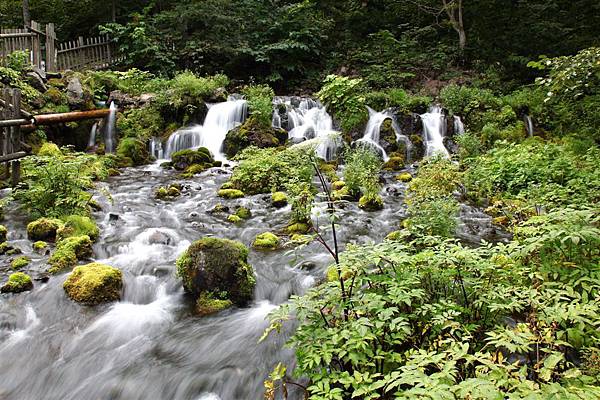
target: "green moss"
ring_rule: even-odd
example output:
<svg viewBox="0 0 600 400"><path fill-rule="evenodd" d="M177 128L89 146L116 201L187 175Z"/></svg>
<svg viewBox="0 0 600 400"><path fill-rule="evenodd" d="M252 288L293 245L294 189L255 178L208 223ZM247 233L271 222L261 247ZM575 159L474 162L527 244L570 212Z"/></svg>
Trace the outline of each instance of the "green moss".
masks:
<svg viewBox="0 0 600 400"><path fill-rule="evenodd" d="M46 249L48 246L47 242L41 241L37 241L33 243L32 247L34 251L40 252Z"/></svg>
<svg viewBox="0 0 600 400"><path fill-rule="evenodd" d="M241 223L244 220L238 216L234 214L230 215L227 218L228 221L235 224Z"/></svg>
<svg viewBox="0 0 600 400"><path fill-rule="evenodd" d="M306 223L297 222L289 225L286 229L288 234L292 235L295 234L305 234L309 232L311 227L310 226L310 225Z"/></svg>
<svg viewBox="0 0 600 400"><path fill-rule="evenodd" d="M119 157L126 160L129 165L129 159L134 166L139 165L147 164L150 160L150 156L145 142L141 140L136 138L127 137L120 140L118 144L116 152Z"/></svg>
<svg viewBox="0 0 600 400"><path fill-rule="evenodd" d="M47 156L60 157L63 155L61 151L57 145L51 142L45 142L40 148L38 152L39 157L40 156Z"/></svg>
<svg viewBox="0 0 600 400"><path fill-rule="evenodd" d="M93 263L82 266L75 267L64 283L63 287L68 297L75 301L86 304L92 305L119 300L121 296L122 282L122 275L121 271L110 266L98 263Z"/></svg>
<svg viewBox="0 0 600 400"><path fill-rule="evenodd" d="M2 243L6 242L7 238L7 234L8 232L7 228L3 225L0 225L0 243Z"/></svg>
<svg viewBox="0 0 600 400"><path fill-rule="evenodd" d="M157 199L164 200L171 200L181 195L181 185L177 184L172 184L166 187L161 187L155 192L155 196Z"/></svg>
<svg viewBox="0 0 600 400"><path fill-rule="evenodd" d="M2 255L6 254L8 250L12 248L7 242L4 242L0 243L0 255Z"/></svg>
<svg viewBox="0 0 600 400"><path fill-rule="evenodd" d="M332 184L332 189L337 191L343 189L345 186L345 182L343 181L334 181Z"/></svg>
<svg viewBox="0 0 600 400"><path fill-rule="evenodd" d="M260 148L277 147L285 143L287 136L286 130L274 128L269 124L265 126L260 124L256 116L251 116L240 126L233 129L228 132L223 144L223 152L230 158L232 158L244 149L250 146L254 146Z"/></svg>
<svg viewBox="0 0 600 400"><path fill-rule="evenodd" d="M198 150L194 150L188 149L179 151L172 154L171 158L171 162L174 168L178 170L187 170L190 166L198 164L199 165L206 165L211 166L214 161L212 156L209 151L205 148L199 148Z"/></svg>
<svg viewBox="0 0 600 400"><path fill-rule="evenodd" d="M57 219L41 218L28 224L27 229L27 234L29 239L33 241L37 241L41 240L48 241L54 241L56 238L57 232L64 224L61 220Z"/></svg>
<svg viewBox="0 0 600 400"><path fill-rule="evenodd" d="M222 197L228 199L234 199L244 197L244 193L240 190L234 189L220 189L217 193L219 197Z"/></svg>
<svg viewBox="0 0 600 400"><path fill-rule="evenodd" d="M288 203L288 198L285 192L273 192L271 196L271 201L273 206L279 208L285 207Z"/></svg>
<svg viewBox="0 0 600 400"><path fill-rule="evenodd" d="M230 181L226 181L220 188L221 190L230 189L234 189L234 186L232 182Z"/></svg>
<svg viewBox="0 0 600 400"><path fill-rule="evenodd" d="M310 243L313 239L310 235L294 234L290 238L293 243L302 244L306 244Z"/></svg>
<svg viewBox="0 0 600 400"><path fill-rule="evenodd" d="M56 78L52 78L47 81L49 86L59 89L64 89L66 86L65 82L63 82L63 80Z"/></svg>
<svg viewBox="0 0 600 400"><path fill-rule="evenodd" d="M212 213L224 213L229 212L229 207L226 206L221 203L219 203L215 205L213 209L208 212Z"/></svg>
<svg viewBox="0 0 600 400"><path fill-rule="evenodd" d="M50 87L44 94L44 98L47 102L52 103L56 105L65 105L67 102L67 98L58 88L54 87Z"/></svg>
<svg viewBox="0 0 600 400"><path fill-rule="evenodd" d="M247 263L248 249L242 243L230 240L210 237L205 237L193 243L176 261L177 275L182 279L184 288L189 293L199 296L205 292L227 292L227 298L235 304L244 305L252 298L255 281L253 268Z"/></svg>
<svg viewBox="0 0 600 400"><path fill-rule="evenodd" d="M64 225L57 230L57 238L59 241L68 237L87 235L94 242L99 238L99 229L94 220L86 216L72 215L62 218Z"/></svg>
<svg viewBox="0 0 600 400"><path fill-rule="evenodd" d="M186 169L182 175L185 178L190 178L197 174L198 174L205 171L205 170L209 168L210 167L204 164L193 164Z"/></svg>
<svg viewBox="0 0 600 400"><path fill-rule="evenodd" d="M202 293L199 297L196 302L196 310L197 314L201 316L205 316L219 312L232 306L233 305L232 301L225 299L215 299L212 294L208 293Z"/></svg>
<svg viewBox="0 0 600 400"><path fill-rule="evenodd" d="M15 272L9 276L7 283L0 288L0 292L5 293L17 293L33 289L33 285L32 280L30 276L24 273L20 272Z"/></svg>
<svg viewBox="0 0 600 400"><path fill-rule="evenodd" d="M375 211L383 209L383 200L380 195L370 196L365 196L360 197L358 207L366 211Z"/></svg>
<svg viewBox="0 0 600 400"><path fill-rule="evenodd" d="M411 181L413 177L412 176L409 172L404 172L396 176L396 180L403 182L409 182Z"/></svg>
<svg viewBox="0 0 600 400"><path fill-rule="evenodd" d="M26 267L31 262L30 258L25 256L21 256L16 258L11 261L11 268L14 269L20 269Z"/></svg>
<svg viewBox="0 0 600 400"><path fill-rule="evenodd" d="M271 232L266 232L256 236L252 244L253 248L274 250L278 248L279 242L279 238Z"/></svg>
<svg viewBox="0 0 600 400"><path fill-rule="evenodd" d="M66 238L58 242L56 249L48 261L51 267L48 270L49 273L54 274L76 265L78 260L83 260L91 257L93 253L92 246L92 242L87 234L82 236L75 236Z"/></svg>
<svg viewBox="0 0 600 400"><path fill-rule="evenodd" d="M249 219L252 217L252 213L251 212L248 208L241 206L236 209L235 215L242 219Z"/></svg>
<svg viewBox="0 0 600 400"><path fill-rule="evenodd" d="M389 171L398 171L404 168L404 164L405 162L404 157L399 157L395 156L397 157L390 157L390 159L383 165L383 169Z"/></svg>

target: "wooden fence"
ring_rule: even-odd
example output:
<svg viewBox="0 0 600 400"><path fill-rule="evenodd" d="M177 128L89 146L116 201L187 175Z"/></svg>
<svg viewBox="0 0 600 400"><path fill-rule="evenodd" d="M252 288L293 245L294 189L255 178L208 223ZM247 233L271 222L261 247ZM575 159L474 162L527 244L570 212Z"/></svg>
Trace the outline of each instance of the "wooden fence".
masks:
<svg viewBox="0 0 600 400"><path fill-rule="evenodd" d="M30 55L30 60L32 65L50 72L69 70L99 69L106 68L123 59L117 56L115 45L107 36L88 38L79 37L78 40L61 43L57 42L54 24L47 24L44 29L39 23L32 21L31 27L24 29L0 29L0 63L7 56L15 51L27 51Z"/></svg>
<svg viewBox="0 0 600 400"><path fill-rule="evenodd" d="M9 178L12 174L12 185L16 187L20 178L20 163L19 159L28 155L28 151L25 151L25 147L22 142L21 126L29 123L29 119L25 119L20 108L21 100L21 95L20 90L4 88L0 94L0 161L4 166L4 178Z"/></svg>

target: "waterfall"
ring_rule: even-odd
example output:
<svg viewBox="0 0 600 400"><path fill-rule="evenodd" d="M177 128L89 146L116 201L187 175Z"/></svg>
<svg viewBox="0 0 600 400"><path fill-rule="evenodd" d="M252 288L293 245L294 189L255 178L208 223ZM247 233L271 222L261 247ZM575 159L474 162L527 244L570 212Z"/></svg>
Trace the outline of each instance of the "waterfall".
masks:
<svg viewBox="0 0 600 400"><path fill-rule="evenodd" d="M388 161L389 158L384 148L380 144L380 134L381 128L384 122L389 119L392 123L392 127L395 133L397 143L398 142L404 142L406 149L406 160L410 160L410 151L412 148L412 144L408 138L402 134L399 126L393 113L388 111L377 112L369 107L367 107L369 114L369 119L362 138L357 141L372 148L381 155L384 161Z"/></svg>
<svg viewBox="0 0 600 400"><path fill-rule="evenodd" d="M426 156L431 156L436 154L440 154L445 157L449 157L449 153L443 143L443 138L446 131L446 119L440 106L436 105L431 107L427 113L421 115L421 118L423 126L423 134L426 147Z"/></svg>
<svg viewBox="0 0 600 400"><path fill-rule="evenodd" d="M534 126L532 118L529 115L525 114L524 116L524 120L526 127L527 133L529 137L532 137L534 132Z"/></svg>
<svg viewBox="0 0 600 400"><path fill-rule="evenodd" d="M460 135L464 134L465 130L464 124L461 119L460 117L455 115L453 119L454 119L454 134L456 135Z"/></svg>
<svg viewBox="0 0 600 400"><path fill-rule="evenodd" d="M324 160L328 162L336 159L340 151L343 147L344 142L340 133L335 131L331 131L327 132L323 132L317 137L294 144L291 148L304 149L309 147L313 147L315 152L316 157Z"/></svg>
<svg viewBox="0 0 600 400"><path fill-rule="evenodd" d="M116 104L112 101L109 106L110 112L107 121L106 128L104 133L105 151L107 153L115 153L115 128L117 108Z"/></svg>
<svg viewBox="0 0 600 400"><path fill-rule="evenodd" d="M90 134L88 144L88 148L93 148L95 145L96 141L96 137L98 126L98 122L94 123L90 131Z"/></svg>
<svg viewBox="0 0 600 400"><path fill-rule="evenodd" d="M278 110L276 108L273 113L272 123L272 127L277 129L281 129L282 128L281 121L281 117Z"/></svg>
<svg viewBox="0 0 600 400"><path fill-rule="evenodd" d="M150 155L159 160L164 158L164 153L163 149L162 142L160 138L154 137L150 140L149 146L150 144Z"/></svg>
<svg viewBox="0 0 600 400"><path fill-rule="evenodd" d="M172 154L178 151L186 149L193 149L201 147L205 147L212 153L216 160L225 161L226 157L221 151L223 142L228 132L232 129L244 122L247 112L247 101L239 99L234 99L230 97L228 101L211 105L209 109L203 125L197 125L183 128L177 131L170 136L167 142L164 157L169 159Z"/></svg>

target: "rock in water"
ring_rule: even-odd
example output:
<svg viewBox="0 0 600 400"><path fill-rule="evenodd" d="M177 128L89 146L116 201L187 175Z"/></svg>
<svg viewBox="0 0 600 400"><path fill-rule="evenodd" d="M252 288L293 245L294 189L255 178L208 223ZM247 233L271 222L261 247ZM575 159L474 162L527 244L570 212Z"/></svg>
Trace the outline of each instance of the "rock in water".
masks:
<svg viewBox="0 0 600 400"><path fill-rule="evenodd" d="M252 299L255 282L254 272L251 266L247 263L248 249L240 242L219 238L205 237L193 243L177 261L177 275L182 278L185 290L197 299L204 295L219 296L224 293L228 295L222 300L229 300L234 304L242 306L246 304Z"/></svg>
<svg viewBox="0 0 600 400"><path fill-rule="evenodd" d="M122 282L122 274L120 270L104 264L95 263L85 265L76 267L64 282L63 287L67 295L73 300L83 304L92 305L119 300L121 296Z"/></svg>

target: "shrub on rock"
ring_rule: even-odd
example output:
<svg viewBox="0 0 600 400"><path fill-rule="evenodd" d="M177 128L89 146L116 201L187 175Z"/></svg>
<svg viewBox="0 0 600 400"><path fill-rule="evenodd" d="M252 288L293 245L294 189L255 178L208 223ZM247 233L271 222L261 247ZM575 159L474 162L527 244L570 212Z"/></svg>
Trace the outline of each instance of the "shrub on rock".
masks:
<svg viewBox="0 0 600 400"><path fill-rule="evenodd" d="M226 299L237 305L245 305L252 299L255 282L254 272L251 266L247 263L248 249L240 242L219 238L205 237L193 243L177 260L177 274L182 280L185 291L199 298L201 295L227 293Z"/></svg>
<svg viewBox="0 0 600 400"><path fill-rule="evenodd" d="M365 195L360 198L358 206L362 209L366 211L375 211L383 209L383 199L378 195L373 196L369 196Z"/></svg>
<svg viewBox="0 0 600 400"><path fill-rule="evenodd" d="M121 296L122 282L122 274L120 270L110 266L98 263L93 263L76 267L64 282L63 287L69 298L80 303L92 305L119 300Z"/></svg>
<svg viewBox="0 0 600 400"><path fill-rule="evenodd" d="M87 235L94 242L99 238L99 229L94 220L86 216L72 215L67 217L63 218L64 225L57 230L57 240L60 241L68 237Z"/></svg>
<svg viewBox="0 0 600 400"><path fill-rule="evenodd" d="M15 272L9 276L8 281L0 289L0 293L17 293L34 289L33 288L33 284L30 276L24 273L20 272Z"/></svg>
<svg viewBox="0 0 600 400"><path fill-rule="evenodd" d="M57 235L57 231L65 224L61 220L57 219L41 218L28 224L27 231L28 239L34 241L54 241Z"/></svg>

